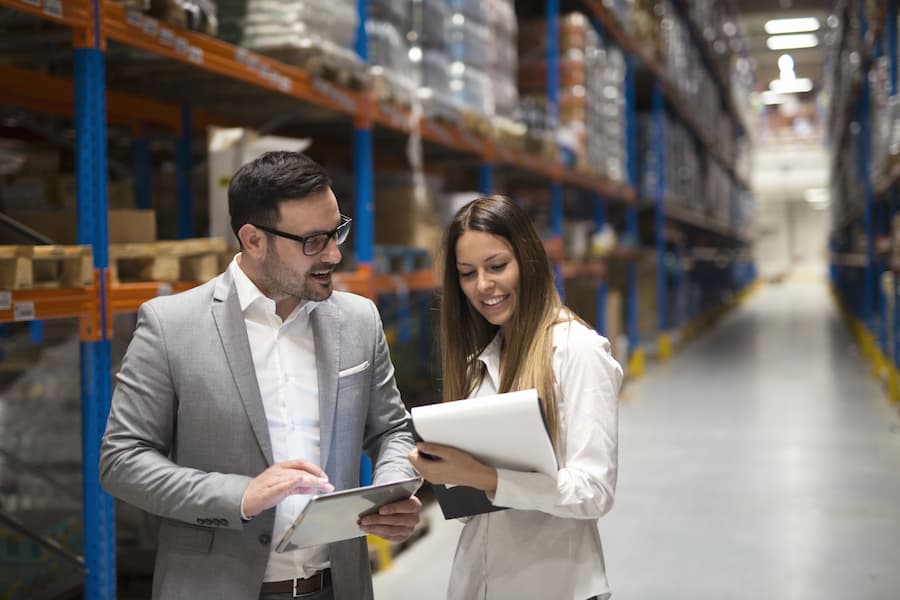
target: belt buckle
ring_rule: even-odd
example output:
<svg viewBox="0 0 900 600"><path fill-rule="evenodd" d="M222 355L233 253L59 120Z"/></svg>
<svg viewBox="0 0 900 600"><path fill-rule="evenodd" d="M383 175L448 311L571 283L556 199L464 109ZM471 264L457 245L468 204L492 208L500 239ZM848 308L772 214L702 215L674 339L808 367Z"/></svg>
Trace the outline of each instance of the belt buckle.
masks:
<svg viewBox="0 0 900 600"><path fill-rule="evenodd" d="M308 592L298 592L297 586L299 581L305 581L311 578L294 578L292 581L292 598L300 598L317 591L321 591L324 585L324 570L321 570L316 573L319 579L319 585L317 590L313 590Z"/></svg>

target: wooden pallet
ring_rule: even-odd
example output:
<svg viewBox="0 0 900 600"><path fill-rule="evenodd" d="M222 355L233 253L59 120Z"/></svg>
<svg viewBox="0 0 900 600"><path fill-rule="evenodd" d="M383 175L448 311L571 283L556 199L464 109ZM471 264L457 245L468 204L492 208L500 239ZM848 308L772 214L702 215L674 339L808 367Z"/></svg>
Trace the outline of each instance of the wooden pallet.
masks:
<svg viewBox="0 0 900 600"><path fill-rule="evenodd" d="M415 89L411 83L402 79L393 73L385 70L379 66L375 66L370 69L372 81L372 89L376 98L379 103L397 106L408 111L411 107L415 96Z"/></svg>
<svg viewBox="0 0 900 600"><path fill-rule="evenodd" d="M93 283L93 270L92 251L89 246L73 246L51 245L33 246L21 245L9 246L0 246L0 290L15 290L47 288L87 287Z"/></svg>
<svg viewBox="0 0 900 600"><path fill-rule="evenodd" d="M183 240L146 243L111 244L109 250L111 279L114 283L134 281L156 281L165 282L188 281L207 281L220 273L220 256L225 250L226 244L222 238L197 238Z"/></svg>

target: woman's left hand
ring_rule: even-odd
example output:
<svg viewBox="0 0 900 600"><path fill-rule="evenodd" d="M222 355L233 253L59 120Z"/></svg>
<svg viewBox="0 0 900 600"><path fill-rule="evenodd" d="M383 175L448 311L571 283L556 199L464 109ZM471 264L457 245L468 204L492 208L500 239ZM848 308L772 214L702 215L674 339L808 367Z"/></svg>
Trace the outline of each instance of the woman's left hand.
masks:
<svg viewBox="0 0 900 600"><path fill-rule="evenodd" d="M408 456L411 463L428 482L435 484L442 484L463 485L489 492L496 492L497 482L497 473L496 469L480 462L470 454L452 447L429 443L419 442Z"/></svg>

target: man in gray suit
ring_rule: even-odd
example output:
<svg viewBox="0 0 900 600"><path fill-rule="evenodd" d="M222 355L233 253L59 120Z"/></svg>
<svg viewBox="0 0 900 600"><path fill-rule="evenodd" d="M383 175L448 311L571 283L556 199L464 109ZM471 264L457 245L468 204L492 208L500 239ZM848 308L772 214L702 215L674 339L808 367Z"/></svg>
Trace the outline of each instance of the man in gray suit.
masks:
<svg viewBox="0 0 900 600"><path fill-rule="evenodd" d="M358 486L361 451L372 457L375 484L416 475L406 457L413 445L377 308L366 298L332 291L332 272L341 260L339 246L346 238L351 220L341 215L326 172L302 153L270 152L238 169L229 186L229 210L241 250L223 274L203 285L178 295L153 299L140 308L137 327L118 375L100 458L101 482L111 494L161 518L153 587L153 598L271 599L289 597L347 600L373 598L365 538L281 553L273 551L277 541L312 493ZM416 497L389 505L361 522L362 530L396 542L407 539L418 521L421 504Z"/></svg>

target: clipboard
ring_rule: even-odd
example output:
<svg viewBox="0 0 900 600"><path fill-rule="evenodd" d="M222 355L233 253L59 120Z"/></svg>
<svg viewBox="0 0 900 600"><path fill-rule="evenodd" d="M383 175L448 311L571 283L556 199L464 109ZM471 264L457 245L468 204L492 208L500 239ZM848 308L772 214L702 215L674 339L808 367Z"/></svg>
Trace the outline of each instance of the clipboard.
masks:
<svg viewBox="0 0 900 600"><path fill-rule="evenodd" d="M286 552L305 547L325 544L367 535L356 525L359 518L376 512L384 505L410 498L422 484L422 477L417 477L376 485L344 490L313 496L285 533L276 547L276 552Z"/></svg>
<svg viewBox="0 0 900 600"><path fill-rule="evenodd" d="M536 389L525 390L430 405L413 407L411 411L411 420L414 436L417 440L455 447L471 454L480 461L494 467L530 472L540 472L556 478L559 466L548 431L545 416ZM484 492L467 486L433 485L434 491L446 520L505 509L492 503Z"/></svg>

